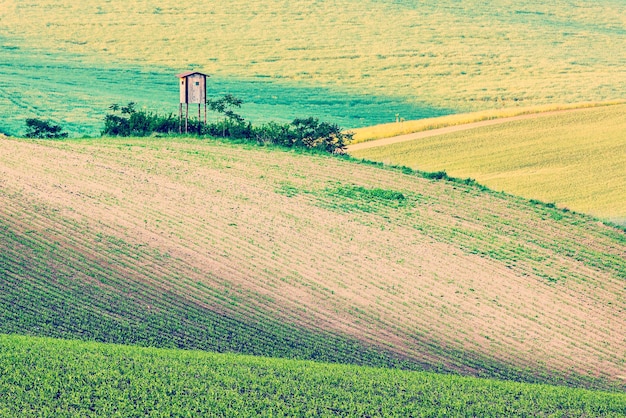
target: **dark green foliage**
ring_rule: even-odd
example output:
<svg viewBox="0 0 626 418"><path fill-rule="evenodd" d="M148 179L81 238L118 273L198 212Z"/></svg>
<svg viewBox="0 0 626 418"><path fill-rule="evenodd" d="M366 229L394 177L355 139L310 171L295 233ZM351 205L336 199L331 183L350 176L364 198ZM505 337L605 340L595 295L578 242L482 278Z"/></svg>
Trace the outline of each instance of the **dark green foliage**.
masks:
<svg viewBox="0 0 626 418"><path fill-rule="evenodd" d="M57 139L66 138L68 135L68 133L62 131L62 127L58 125L54 125L52 122L39 119L35 118L29 118L25 120L26 128L26 132L24 136L28 138L47 139Z"/></svg>
<svg viewBox="0 0 626 418"><path fill-rule="evenodd" d="M105 115L104 126L101 135L120 136L146 136L155 133L171 133L178 132L179 128L179 121L174 115L162 116L155 113L135 109L135 102L131 102L127 105L121 107L115 103L108 108L113 112Z"/></svg>
<svg viewBox="0 0 626 418"><path fill-rule="evenodd" d="M310 117L308 118L297 118L290 124L279 124L272 122L253 128L251 139L255 139L260 143L265 143L277 145L285 147L296 147L317 150L337 154L343 154L354 133L349 132L343 132L338 125L325 122L321 122L316 118Z"/></svg>
<svg viewBox="0 0 626 418"><path fill-rule="evenodd" d="M296 143L297 138L291 126L287 124L279 124L275 122L270 122L255 128L254 134L257 141L261 143L265 143L274 144L285 147L293 147Z"/></svg>
<svg viewBox="0 0 626 418"><path fill-rule="evenodd" d="M187 131L218 137L249 141L254 141L260 144L271 144L286 147L298 147L340 154L344 153L347 145L354 135L350 132L343 132L338 125L320 121L316 118L297 118L290 124L279 124L275 122L271 122L258 126L254 126L240 115L234 112L233 108L240 108L243 101L229 94L221 98L207 101L207 105L211 110L224 116L222 120L212 123L204 124L193 118L188 121ZM115 103L109 109L113 112L105 115L104 128L100 134L114 136L145 136L155 133L172 134L180 131L180 121L171 114L167 116L161 116L155 113L137 110L133 101L126 106L121 107Z"/></svg>
<svg viewBox="0 0 626 418"><path fill-rule="evenodd" d="M321 122L316 118L309 117L304 119L296 118L292 123L293 128L296 140L295 144L304 146L308 148L316 148L324 150L331 153L343 153L348 143L352 140L353 134L349 133L343 133L341 129L338 125L325 122Z"/></svg>
<svg viewBox="0 0 626 418"><path fill-rule="evenodd" d="M448 180L449 178L446 172L444 171L438 171L436 172L422 172L421 175L425 178L435 180Z"/></svg>
<svg viewBox="0 0 626 418"><path fill-rule="evenodd" d="M236 139L243 139L247 140L252 137L254 128L251 124L244 121L240 121L233 119L226 118L220 121L201 126L199 131L206 135L217 137ZM192 132L198 132L196 127L188 129Z"/></svg>

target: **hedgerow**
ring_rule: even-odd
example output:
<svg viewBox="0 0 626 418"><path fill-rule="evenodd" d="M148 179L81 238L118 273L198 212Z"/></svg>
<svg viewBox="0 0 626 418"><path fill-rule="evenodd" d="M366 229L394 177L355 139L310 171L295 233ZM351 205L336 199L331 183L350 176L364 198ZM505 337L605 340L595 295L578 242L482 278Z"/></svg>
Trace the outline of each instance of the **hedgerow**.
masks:
<svg viewBox="0 0 626 418"><path fill-rule="evenodd" d="M344 153L353 136L352 132L345 132L337 124L321 121L317 118L311 117L294 119L290 124L282 124L271 122L256 126L247 121L240 115L234 112L232 108L241 106L243 102L231 95L227 95L222 98L207 101L208 108L224 116L221 120L205 124L201 121L193 118L185 122L185 131L217 137L251 141L261 144L271 144L286 147L296 147L320 150L330 153ZM124 106L114 104L109 107L110 112L104 117L104 127L100 134L111 136L148 136L152 134L176 134L182 131L181 121L172 114L164 116L157 113L144 110L137 110L135 102L131 102Z"/></svg>

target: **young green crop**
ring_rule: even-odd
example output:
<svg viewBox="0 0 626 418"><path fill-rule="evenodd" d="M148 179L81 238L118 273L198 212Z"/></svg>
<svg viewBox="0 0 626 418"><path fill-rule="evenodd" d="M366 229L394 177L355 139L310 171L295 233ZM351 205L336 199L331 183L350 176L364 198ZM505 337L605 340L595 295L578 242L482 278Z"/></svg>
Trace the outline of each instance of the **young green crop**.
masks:
<svg viewBox="0 0 626 418"><path fill-rule="evenodd" d="M508 416L576 416L617 417L626 415L626 395L542 385L535 385L426 373L235 355L176 350L154 349L40 338L0 335L0 413L3 417L78 416L204 416L211 417L294 416L368 416L385 417L478 416L485 417Z"/></svg>

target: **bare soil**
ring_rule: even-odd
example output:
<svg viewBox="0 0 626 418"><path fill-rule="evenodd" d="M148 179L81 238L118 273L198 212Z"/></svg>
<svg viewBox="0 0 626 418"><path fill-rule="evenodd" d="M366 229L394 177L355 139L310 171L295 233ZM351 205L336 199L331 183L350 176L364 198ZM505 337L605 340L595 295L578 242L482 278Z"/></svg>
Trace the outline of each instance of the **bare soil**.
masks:
<svg viewBox="0 0 626 418"><path fill-rule="evenodd" d="M0 216L16 228L44 230L58 242L94 260L100 258L93 246L98 236L116 237L134 248L139 258L126 268L129 275L217 310L254 318L259 309L285 321L316 329L331 329L420 361L441 362L460 370L472 370L458 352L511 365L616 379L625 374L624 332L626 324L623 271L618 265L592 263L596 254L626 260L626 248L612 229L575 214L565 214L565 221L553 221L546 212L523 201L453 183L435 182L396 172L331 158L189 140L135 139L48 142L9 139L0 141ZM399 205L379 199L351 198L336 192L339 188L354 186L400 191L407 199ZM20 225L14 213L28 214L27 222ZM236 304L225 304L219 295L240 301ZM207 285L202 289L189 285L198 281ZM112 255L110 263L120 262Z"/></svg>

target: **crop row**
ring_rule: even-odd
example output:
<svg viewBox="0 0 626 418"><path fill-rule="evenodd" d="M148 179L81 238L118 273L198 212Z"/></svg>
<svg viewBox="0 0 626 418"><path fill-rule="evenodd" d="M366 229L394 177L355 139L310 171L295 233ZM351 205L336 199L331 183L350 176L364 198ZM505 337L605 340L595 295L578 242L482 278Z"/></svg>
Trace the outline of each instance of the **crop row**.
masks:
<svg viewBox="0 0 626 418"><path fill-rule="evenodd" d="M312 331L273 320L260 310L238 317L217 312L181 296L177 289L166 289L158 282L164 280L175 287L179 280L165 276L157 280L151 276L159 276L159 271L149 270L129 271L124 268L130 266L133 259L147 257L141 251L129 252L129 245L119 240L104 240L107 248L95 246L96 250L115 253L116 257L106 260L102 257L95 258L81 247L80 232L64 229L66 237L58 237L61 243L52 244L53 240L32 230L19 234L17 225L6 222L19 216L17 211L11 214L4 212L0 227L0 332L85 339L110 342L219 351L230 351L286 357L317 359L350 363L390 365L402 364L391 356L367 347L353 340L329 333ZM32 228L46 219L38 219L27 224ZM3 210L13 207L8 200ZM83 239L89 240L95 237L83 234ZM78 240L73 242L68 236Z"/></svg>

